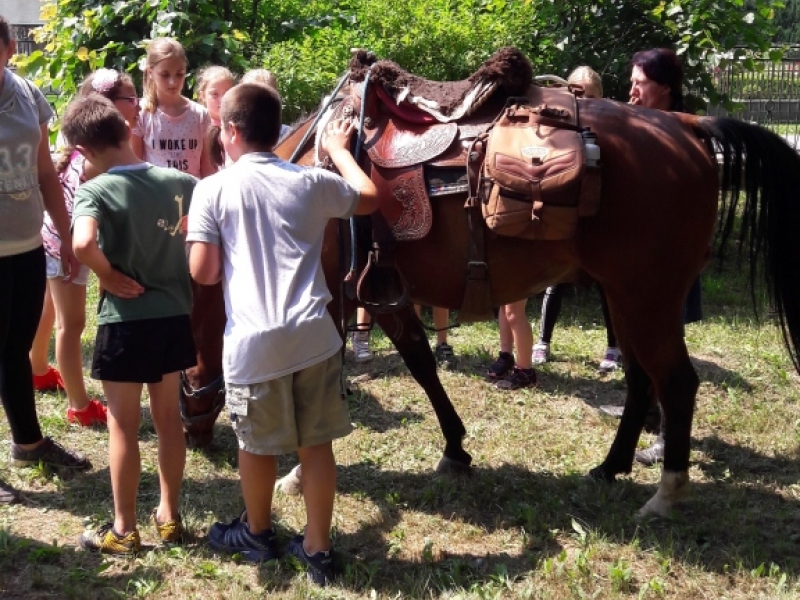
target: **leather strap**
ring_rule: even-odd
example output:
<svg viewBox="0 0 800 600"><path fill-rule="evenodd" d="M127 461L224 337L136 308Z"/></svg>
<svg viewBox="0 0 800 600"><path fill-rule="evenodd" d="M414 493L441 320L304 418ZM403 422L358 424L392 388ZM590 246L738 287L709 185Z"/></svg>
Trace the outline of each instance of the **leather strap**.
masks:
<svg viewBox="0 0 800 600"><path fill-rule="evenodd" d="M371 313L383 314L396 312L402 309L410 302L407 285L395 262L395 251L396 241L388 224L380 211L376 211L371 214L373 237L372 249L368 254L367 266L362 272L357 284L357 298L364 306L369 308Z"/></svg>
<svg viewBox="0 0 800 600"><path fill-rule="evenodd" d="M487 134L483 134L474 140L467 154L467 175L470 182L470 193L464 205L469 229L469 246L465 290L461 308L459 312L459 323L494 320L494 316L485 249L485 227L483 220L479 192L480 184L480 166L485 156L485 141ZM473 163L477 165L477 169L471 168Z"/></svg>

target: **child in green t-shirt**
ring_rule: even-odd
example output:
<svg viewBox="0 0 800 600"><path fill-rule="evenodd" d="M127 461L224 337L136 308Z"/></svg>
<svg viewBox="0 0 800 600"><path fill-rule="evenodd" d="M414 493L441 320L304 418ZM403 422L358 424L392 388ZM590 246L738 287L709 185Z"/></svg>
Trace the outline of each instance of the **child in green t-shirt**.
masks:
<svg viewBox="0 0 800 600"><path fill-rule="evenodd" d="M61 129L69 144L78 149L102 174L77 188L73 216L73 248L80 261L96 272L102 292L98 312L98 328L91 375L100 380L108 403L109 461L115 511L114 521L80 536L81 547L113 554L131 554L141 549L136 522L136 498L141 468L138 443L141 390L146 383L150 397L150 410L158 437L158 461L161 498L151 517L163 542L181 541L183 529L177 506L185 463L185 444L178 403L180 371L196 364L196 355L190 326L191 290L184 243L185 217L196 179L173 169L156 167L137 159L129 144L130 128L113 104L105 98L95 95L73 101L64 115Z"/></svg>

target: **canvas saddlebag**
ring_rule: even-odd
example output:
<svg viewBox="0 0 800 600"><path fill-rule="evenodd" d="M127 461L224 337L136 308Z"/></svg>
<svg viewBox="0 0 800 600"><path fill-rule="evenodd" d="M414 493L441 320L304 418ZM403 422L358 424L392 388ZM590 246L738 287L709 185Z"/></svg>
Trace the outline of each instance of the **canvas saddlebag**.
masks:
<svg viewBox="0 0 800 600"><path fill-rule="evenodd" d="M579 127L569 120L573 115L560 108L549 108L546 104L535 106L514 104L506 107L489 133L484 164L482 192L482 212L488 227L497 234L534 240L561 240L573 237L578 219L578 204L584 167L584 146Z"/></svg>

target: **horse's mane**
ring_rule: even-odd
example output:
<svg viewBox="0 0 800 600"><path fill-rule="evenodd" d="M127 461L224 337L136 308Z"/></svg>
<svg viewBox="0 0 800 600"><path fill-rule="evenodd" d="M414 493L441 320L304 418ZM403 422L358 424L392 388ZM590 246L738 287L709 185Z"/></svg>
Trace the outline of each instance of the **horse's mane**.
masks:
<svg viewBox="0 0 800 600"><path fill-rule="evenodd" d="M288 137L295 133L299 129L315 117L319 111L319 108L309 113L304 112L296 119L289 125L290 129L288 133L283 137Z"/></svg>

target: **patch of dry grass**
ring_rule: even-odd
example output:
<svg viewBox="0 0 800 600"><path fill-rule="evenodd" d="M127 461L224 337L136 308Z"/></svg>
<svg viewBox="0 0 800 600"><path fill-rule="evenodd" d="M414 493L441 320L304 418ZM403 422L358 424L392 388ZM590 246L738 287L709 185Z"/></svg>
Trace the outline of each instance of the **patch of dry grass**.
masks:
<svg viewBox="0 0 800 600"><path fill-rule="evenodd" d="M183 548L159 549L147 517L157 498L154 432L146 418L142 430L143 475L139 498L139 526L149 550L135 559L108 559L74 550L83 526L107 520L112 509L104 430L81 430L65 424L65 399L50 394L39 397L39 411L46 433L90 455L95 469L65 482L32 469L0 468L0 475L25 491L26 503L0 509L0 595L17 598L259 598L267 594L282 598L330 597L553 598L794 598L800 594L800 467L797 448L800 437L797 382L772 322L755 323L736 275L710 275L705 278L707 320L687 327L687 341L701 380L691 454L692 494L672 519L637 524L631 516L655 492L659 469L638 467L612 487L589 482L582 476L605 457L617 424L600 416L595 407L624 400L624 375L595 373L605 342L595 292L585 290L567 298L553 341L553 360L540 370L540 387L509 394L492 389L479 375L497 352L496 326L485 324L455 329L450 339L459 357L458 368L441 376L468 430L465 446L474 458L474 475L465 479L433 474L444 444L427 398L385 339L376 333L377 359L366 366L346 365L353 392L350 402L354 433L335 445L340 468L334 525L343 571L336 585L324 591L311 588L289 562L265 565L244 564L212 554L204 539L211 522L230 519L241 510L235 462L235 439L224 415L216 426L216 446L209 452L189 452L182 512L197 541ZM281 495L274 504L279 534L284 540L304 526L302 501ZM91 325L86 335L87 361L93 333ZM539 300L530 303L529 314L538 316ZM4 419L2 439L9 439ZM643 433L642 446L653 439Z"/></svg>

